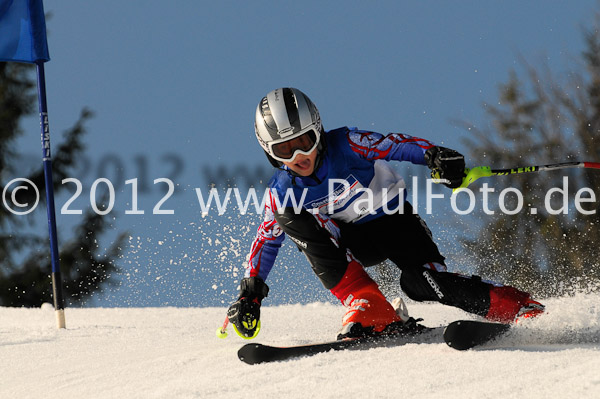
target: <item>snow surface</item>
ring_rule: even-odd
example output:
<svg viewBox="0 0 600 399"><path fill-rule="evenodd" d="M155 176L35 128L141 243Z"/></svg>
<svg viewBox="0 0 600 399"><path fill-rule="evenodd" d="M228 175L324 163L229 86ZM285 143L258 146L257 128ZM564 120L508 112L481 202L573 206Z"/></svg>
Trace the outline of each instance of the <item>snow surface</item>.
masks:
<svg viewBox="0 0 600 399"><path fill-rule="evenodd" d="M224 320L225 308L98 308L66 309L67 330L56 330L52 306L44 306L40 309L0 308L0 398L311 398L520 398L600 398L600 296L596 294L580 294L573 297L546 300L547 314L537 319L521 323L505 338L485 348L460 353L440 342L360 351L332 352L301 359L269 364L250 366L238 361L236 351L246 342L230 331L229 338L219 340L214 333ZM340 325L343 308L326 302L303 305L263 306L262 330L255 342L285 345L331 340ZM472 318L462 311L436 304L408 303L411 315L425 318L424 325L439 326L456 319Z"/></svg>

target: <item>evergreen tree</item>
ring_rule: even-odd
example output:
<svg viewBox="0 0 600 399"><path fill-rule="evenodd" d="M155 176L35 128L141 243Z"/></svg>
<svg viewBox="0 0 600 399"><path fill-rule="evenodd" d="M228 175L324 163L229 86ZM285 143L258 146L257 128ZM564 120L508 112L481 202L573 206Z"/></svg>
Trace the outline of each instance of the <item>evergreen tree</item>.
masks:
<svg viewBox="0 0 600 399"><path fill-rule="evenodd" d="M596 289L600 278L600 172L593 170L546 172L494 178L493 184L496 194L507 187L517 188L523 195L525 210L515 215L502 214L496 207L494 216L481 215L485 223L477 238L464 239L464 246L475 258L480 274L544 296L565 294L577 288ZM586 50L583 54L584 72L568 74L566 79L560 81L546 68L540 71L526 64L524 82L513 71L507 83L501 85L498 105L485 105L490 122L489 127L480 129L473 125L469 126L472 136L467 140L471 163L499 168L545 164L567 161L600 161L600 32L595 28L585 32ZM563 188L563 175L568 177L569 203L568 214L551 214L544 206L545 197L552 187ZM575 193L584 187L594 191L595 200L581 207L595 213L590 215L581 214L573 207ZM555 195L550 198L553 209L558 209L563 204L560 196ZM516 207L516 196L507 195L507 208ZM537 213L529 211L536 207ZM589 193L582 198L591 198ZM475 186L483 184L481 179Z"/></svg>
<svg viewBox="0 0 600 399"><path fill-rule="evenodd" d="M52 302L51 273L47 224L37 223L31 215L25 216L12 214L6 207L0 205L0 306L39 306L45 302ZM126 235L121 234L104 254L100 254L97 240L107 227L101 216L89 212L75 230L75 237L60 247L61 270L64 281L64 294L67 305L81 301L111 281L111 276L117 269L115 263ZM40 192L40 208L44 210L45 185L42 167L27 176L13 167L18 155L14 147L15 138L23 134L20 124L21 119L34 113L37 109L36 84L32 78L34 67L28 64L10 63L0 63L0 190L4 191L4 184L15 177L25 177L32 181ZM60 183L64 178L72 177L72 172L84 148L82 141L85 131L84 123L93 115L85 108L74 126L65 132L63 142L53 150L53 173L55 192L60 193L65 187ZM35 200L33 190L19 190L14 193L18 203L29 203ZM4 195L8 200L13 194L9 187Z"/></svg>

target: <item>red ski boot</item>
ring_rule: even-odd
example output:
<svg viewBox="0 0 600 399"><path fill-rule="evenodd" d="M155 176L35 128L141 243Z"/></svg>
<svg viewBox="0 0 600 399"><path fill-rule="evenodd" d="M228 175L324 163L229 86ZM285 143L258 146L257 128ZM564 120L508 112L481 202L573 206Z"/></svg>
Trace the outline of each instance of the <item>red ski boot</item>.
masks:
<svg viewBox="0 0 600 399"><path fill-rule="evenodd" d="M359 262L351 261L343 278L331 291L348 309L342 320L342 328L338 335L338 339L375 335L384 331L390 324L398 322L402 323L401 319L392 306L386 299L379 289L377 285L367 274Z"/></svg>
<svg viewBox="0 0 600 399"><path fill-rule="evenodd" d="M528 293L520 291L515 288L508 286L493 286L490 290L490 306L487 315L485 316L487 320L503 323L511 323L526 318L536 317L544 312L544 306L540 303L531 299Z"/></svg>

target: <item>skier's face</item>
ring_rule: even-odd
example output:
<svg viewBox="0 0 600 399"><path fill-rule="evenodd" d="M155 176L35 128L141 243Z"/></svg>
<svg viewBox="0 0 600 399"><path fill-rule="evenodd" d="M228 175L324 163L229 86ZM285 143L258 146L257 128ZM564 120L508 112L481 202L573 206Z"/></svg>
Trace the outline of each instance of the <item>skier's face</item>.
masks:
<svg viewBox="0 0 600 399"><path fill-rule="evenodd" d="M317 154L317 149L315 148L309 155L297 154L295 158L288 162L283 162L286 166L294 172L301 176L309 176L313 173L315 165Z"/></svg>

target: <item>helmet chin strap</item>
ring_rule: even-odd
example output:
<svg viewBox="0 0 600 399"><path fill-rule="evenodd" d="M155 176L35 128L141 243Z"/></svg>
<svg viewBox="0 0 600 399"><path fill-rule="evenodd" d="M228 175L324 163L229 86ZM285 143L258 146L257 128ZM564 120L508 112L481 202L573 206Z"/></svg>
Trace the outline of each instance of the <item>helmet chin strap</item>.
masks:
<svg viewBox="0 0 600 399"><path fill-rule="evenodd" d="M276 168L279 168L283 166L283 163L274 159L274 158L269 155L267 151L263 150L271 165Z"/></svg>
<svg viewBox="0 0 600 399"><path fill-rule="evenodd" d="M327 147L324 128L320 133L321 138L320 139L317 149L317 156L315 162L315 166L313 174L322 166L323 161L327 148Z"/></svg>

